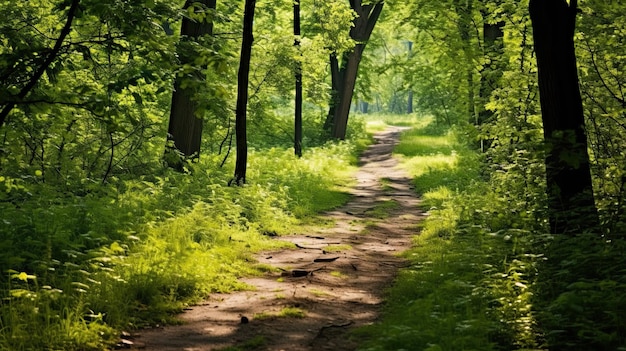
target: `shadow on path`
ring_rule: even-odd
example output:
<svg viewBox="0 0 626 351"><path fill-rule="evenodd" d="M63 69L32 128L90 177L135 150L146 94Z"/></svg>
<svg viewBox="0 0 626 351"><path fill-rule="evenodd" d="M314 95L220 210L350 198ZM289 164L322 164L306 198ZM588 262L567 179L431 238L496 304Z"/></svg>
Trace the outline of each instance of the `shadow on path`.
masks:
<svg viewBox="0 0 626 351"><path fill-rule="evenodd" d="M366 150L360 159L360 168L356 175L357 183L351 190L354 198L341 208L325 213L324 216L335 223L335 227L318 229L308 234L279 237L295 244L298 249L287 249L260 253L256 258L261 263L277 267L282 271L267 273L261 277L241 279L257 290L212 295L210 299L181 315L184 324L142 331L135 347L152 351L200 351L239 347L243 350L284 350L288 351L313 350L355 350L359 341L349 339L349 331L353 328L374 322L379 314L384 292L391 284L397 272L405 263L397 254L411 246L411 237L417 233L416 225L424 215L418 208L419 200L412 189L411 180L406 173L396 167L397 161L390 155L403 128L393 127L375 135L375 143ZM281 312L290 316L278 317Z"/></svg>

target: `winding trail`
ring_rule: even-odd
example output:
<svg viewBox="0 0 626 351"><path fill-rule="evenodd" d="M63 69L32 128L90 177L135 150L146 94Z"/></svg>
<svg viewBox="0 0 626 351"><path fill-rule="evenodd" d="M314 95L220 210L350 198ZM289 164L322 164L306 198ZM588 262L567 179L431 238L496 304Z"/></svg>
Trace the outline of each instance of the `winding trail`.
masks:
<svg viewBox="0 0 626 351"><path fill-rule="evenodd" d="M417 233L416 225L425 216L417 207L420 200L412 189L411 180L405 172L397 168L397 161L390 155L403 128L393 127L375 135L375 142L362 155L356 178L358 182L351 190L353 199L344 206L323 215L336 225L331 228L320 228L304 235L282 236L278 239L293 242L299 248L259 253L256 258L261 263L277 267L283 271L267 273L263 276L242 279L257 290L212 295L210 299L179 316L185 324L142 331L134 347L152 351L207 351L236 346L246 349L279 351L354 350L359 344L348 335L350 329L375 322L380 312L385 288L390 286L397 272L405 263L397 254L411 246L411 237ZM287 307L304 312L304 317L275 317Z"/></svg>

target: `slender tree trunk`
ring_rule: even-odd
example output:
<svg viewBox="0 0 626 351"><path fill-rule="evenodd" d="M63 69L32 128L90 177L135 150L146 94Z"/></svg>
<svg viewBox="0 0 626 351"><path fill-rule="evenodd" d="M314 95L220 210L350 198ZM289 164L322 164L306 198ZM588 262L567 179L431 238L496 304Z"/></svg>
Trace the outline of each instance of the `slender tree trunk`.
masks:
<svg viewBox="0 0 626 351"><path fill-rule="evenodd" d="M484 50L483 55L485 59L485 64L483 68L480 72L479 101L477 105L477 116L474 124L479 126L493 119L493 112L485 108L493 91L499 86L503 71L506 64L503 59L504 51L503 30L504 22L500 22L493 24L483 22L483 46ZM483 152L491 146L492 139L482 139L479 146ZM487 14L483 12L483 18L487 18Z"/></svg>
<svg viewBox="0 0 626 351"><path fill-rule="evenodd" d="M409 114L413 113L413 92L411 88L410 87L407 93L407 114ZM413 41L407 41L407 42L408 59L411 60L412 56Z"/></svg>
<svg viewBox="0 0 626 351"><path fill-rule="evenodd" d="M369 102L365 101L362 101L360 111L364 114L368 114L369 112Z"/></svg>
<svg viewBox="0 0 626 351"><path fill-rule="evenodd" d="M183 88L184 77L177 77L175 81L168 129L168 144L166 150L166 160L169 166L178 169L182 169L182 158L198 158L200 153L203 121L199 113L196 98L197 90L193 84ZM205 35L212 35L213 29L212 15L208 15L202 23L184 17L182 21L181 36L179 47L180 66L193 62L195 58L186 47L190 43ZM198 8L197 11L213 11L216 6L216 0L209 0L197 1L187 0L185 4L186 9L198 2L204 5L203 9ZM202 83L206 78L200 70L194 73L194 79Z"/></svg>
<svg viewBox="0 0 626 351"><path fill-rule="evenodd" d="M332 134L337 106L339 102L339 92L341 89L341 84L343 80L341 76L342 73L339 68L339 61L337 57L337 53L335 52L330 54L329 58L331 74L331 98L329 110L326 120L324 124L324 130L328 132Z"/></svg>
<svg viewBox="0 0 626 351"><path fill-rule="evenodd" d="M296 59L295 70L295 104L294 133L294 151L296 156L301 157L302 155L302 108L303 98L302 75L302 66L300 61ZM294 32L295 40L294 44L297 50L300 51L300 37L301 33L300 26L300 0L295 0L293 5L294 17Z"/></svg>
<svg viewBox="0 0 626 351"><path fill-rule="evenodd" d="M336 95L331 104L327 120L324 127L331 131L331 137L338 139L345 139L350 108L359 67L363 52L382 10L385 1L363 5L361 0L354 0L350 2L352 8L357 14L352 28L350 32L350 37L357 42L353 50L343 55L341 67L339 69L336 55L331 55L331 74L333 82L333 89Z"/></svg>
<svg viewBox="0 0 626 351"><path fill-rule="evenodd" d="M236 121L235 125L236 139L236 149L237 153L234 177L228 184L242 185L246 182L247 160L248 153L247 146L247 113L248 91L250 64L252 49L252 45L254 40L253 33L253 25L256 0L245 0L243 34L240 60L240 64L238 74L238 92L236 108Z"/></svg>
<svg viewBox="0 0 626 351"><path fill-rule="evenodd" d="M58 57L64 41L71 31L73 21L79 8L80 0L73 0L70 5L64 27L62 28L53 48L51 49L43 63L38 68L27 83L12 99L23 100L37 84L39 80L50 66ZM16 101L11 101L6 103L0 112L0 128L4 125L7 117L16 105Z"/></svg>
<svg viewBox="0 0 626 351"><path fill-rule="evenodd" d="M551 232L555 234L597 230L599 222L594 200L586 135L584 128L584 117L578 79L574 45L575 19L577 8L577 0L552 0L531 0L529 7L533 28L533 34L537 61L540 97L544 134L544 138L547 145L546 166L547 190L549 198L548 207Z"/></svg>
<svg viewBox="0 0 626 351"><path fill-rule="evenodd" d="M495 24L490 24L485 22L483 25L483 39L484 55L486 63L481 71L480 90L480 108L478 112L478 125L487 121L492 117L493 113L484 107L488 101L491 94L497 87L503 71L503 66L502 57L504 53L504 44L503 40L504 32L503 33L504 22L500 22Z"/></svg>

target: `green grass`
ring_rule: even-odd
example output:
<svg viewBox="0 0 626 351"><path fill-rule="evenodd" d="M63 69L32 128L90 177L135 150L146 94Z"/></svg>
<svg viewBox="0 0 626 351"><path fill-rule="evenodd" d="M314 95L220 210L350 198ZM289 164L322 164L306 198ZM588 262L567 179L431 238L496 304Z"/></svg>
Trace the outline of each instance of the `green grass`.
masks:
<svg viewBox="0 0 626 351"><path fill-rule="evenodd" d="M398 204L395 200L391 199L387 200L381 202L377 204L371 209L365 210L365 215L379 219L384 219L388 217L391 210L398 208Z"/></svg>
<svg viewBox="0 0 626 351"><path fill-rule="evenodd" d="M306 312L302 309L297 307L289 306L291 307L286 307L282 308L279 312L274 313L268 312L263 312L255 314L253 318L259 320L264 320L276 318L303 318L306 316Z"/></svg>
<svg viewBox="0 0 626 351"><path fill-rule="evenodd" d="M531 293L528 289L526 274L532 270L532 265L521 266L507 260L507 256L515 256L515 246L503 239L504 235L489 235L489 228L479 221L473 225L469 218L474 214L482 216L480 209L487 203L497 203L497 198L479 175L480 157L456 141L455 134L434 132L431 128L423 124L403 134L401 143L394 152L403 166L414 179L417 191L422 194L424 208L429 211L429 215L421 224L420 235L415 237L413 248L403 255L410 263L409 268L403 269L387 293L387 303L382 321L356 331L358 337L364 340L360 350L505 350L537 347L528 331L533 329L533 319L529 311Z"/></svg>
<svg viewBox="0 0 626 351"><path fill-rule="evenodd" d="M321 297L332 296L330 293L319 289L316 289L312 288L314 289L309 289L309 292L315 296L317 297Z"/></svg>
<svg viewBox="0 0 626 351"><path fill-rule="evenodd" d="M336 245L329 245L325 247L324 246L324 251L329 252L338 252L350 250L352 249L352 246L351 246L347 244L340 244Z"/></svg>
<svg viewBox="0 0 626 351"><path fill-rule="evenodd" d="M338 278L344 279L348 278L348 276L339 271L331 271L330 274L332 276Z"/></svg>
<svg viewBox="0 0 626 351"><path fill-rule="evenodd" d="M108 186L95 185L86 196L68 196L59 189L48 187L42 183L30 187L29 200L21 200L19 209L10 202L0 203L2 216L0 230L5 235L1 243L0 263L14 272L6 275L0 286L3 303L0 307L0 349L13 350L49 349L78 350L101 350L111 346L119 331L157 324L177 323L173 317L176 312L214 292L225 292L251 288L239 281L239 277L260 274L268 270L268 266L256 265L252 257L255 252L290 245L269 236L296 232L309 223L318 223L317 212L341 206L350 197L344 190L351 184L357 151L367 143L367 137L358 141L332 142L320 147L307 149L302 159L294 158L292 150L275 148L249 152L248 184L241 187L226 187L233 171L233 159L222 168L218 167L222 157L205 155L198 163L188 165L191 172L183 174L164 168L161 173L126 179L113 179Z"/></svg>
<svg viewBox="0 0 626 351"><path fill-rule="evenodd" d="M284 307L278 314L279 317L292 318L303 318L306 316L306 312L302 309L297 307Z"/></svg>
<svg viewBox="0 0 626 351"><path fill-rule="evenodd" d="M364 115L356 115L365 122L367 132L383 131L389 126L403 126L418 127L430 125L431 118L422 116L417 114L400 115L396 114L368 114Z"/></svg>

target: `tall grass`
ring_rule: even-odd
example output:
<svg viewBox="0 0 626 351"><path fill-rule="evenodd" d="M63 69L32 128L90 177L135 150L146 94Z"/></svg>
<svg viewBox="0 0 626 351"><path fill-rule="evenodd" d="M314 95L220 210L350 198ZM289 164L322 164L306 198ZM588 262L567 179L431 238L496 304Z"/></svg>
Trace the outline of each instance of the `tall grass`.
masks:
<svg viewBox="0 0 626 351"><path fill-rule="evenodd" d="M521 254L525 233L512 231L506 218L495 218L485 221L489 215L483 212L499 213L504 205L482 174L481 156L459 142L455 132L441 132L422 123L403 134L401 142L394 152L402 165L413 177L417 192L422 194L424 208L430 214L421 224L421 229L415 236L413 248L404 254L411 265L400 272L392 288L388 290L387 303L382 321L357 332L364 340L361 350L496 350L535 349L537 345L531 304L528 277L533 274L538 259L521 262L515 258Z"/></svg>
<svg viewBox="0 0 626 351"><path fill-rule="evenodd" d="M2 210L0 263L6 274L0 286L3 301L0 307L0 350L102 350L111 347L121 330L172 322L172 313L215 292L225 292L247 288L237 277L260 273L262 267L257 267L251 257L255 251L286 245L269 237L295 232L303 222L311 222L317 212L341 205L348 197L344 190L349 185L359 144L355 142L340 142L309 149L301 159L294 158L292 150L276 148L249 152L249 184L242 187L230 187L226 185L232 174L233 164L218 168L221 158L208 156L188 166L189 173L178 173L164 168L159 174L135 175L126 179L113 179L110 185L91 184L84 196L67 196L60 190L38 184L15 196L19 201L0 203Z"/></svg>

